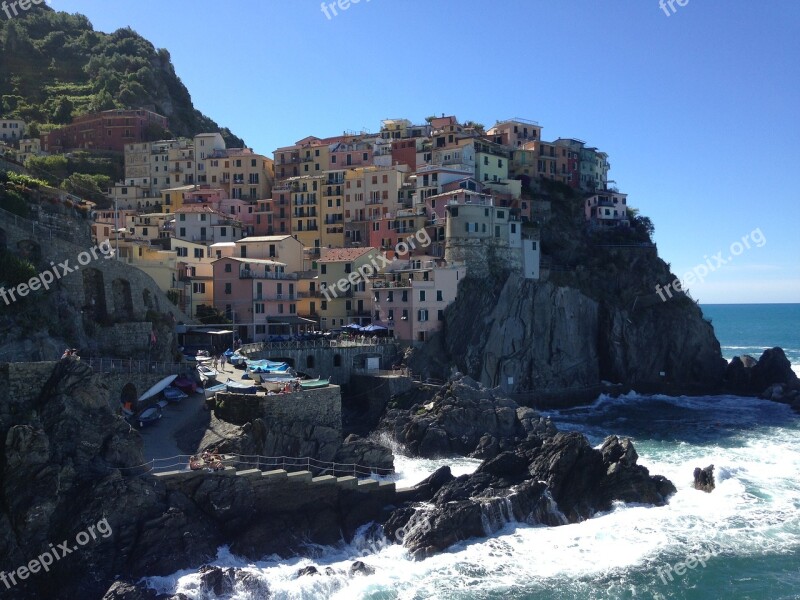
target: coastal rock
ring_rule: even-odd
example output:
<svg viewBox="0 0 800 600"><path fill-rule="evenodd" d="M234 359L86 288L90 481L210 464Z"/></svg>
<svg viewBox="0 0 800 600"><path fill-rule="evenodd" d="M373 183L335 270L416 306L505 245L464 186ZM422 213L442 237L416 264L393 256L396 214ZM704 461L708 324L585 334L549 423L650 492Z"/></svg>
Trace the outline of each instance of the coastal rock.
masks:
<svg viewBox="0 0 800 600"><path fill-rule="evenodd" d="M559 432L552 436L532 437L522 442L512 451L505 451L481 464L473 474L461 476L445 483L434 496L432 502L421 507L403 506L393 513L383 529L388 536L412 519L424 521L425 526L415 527L405 536L404 544L414 558L424 558L443 550L456 542L491 534L510 522L557 526L589 518L599 511L608 511L614 501L658 505L663 505L676 490L673 484L661 476L651 476L646 468L637 464L638 456L630 440L610 436L604 441L601 450L595 450L582 434Z"/></svg>
<svg viewBox="0 0 800 600"><path fill-rule="evenodd" d="M450 466L445 465L439 468L433 473L425 479L413 486L404 490L399 490L397 494L398 501L405 502L422 502L431 500L436 493L446 484L454 480Z"/></svg>
<svg viewBox="0 0 800 600"><path fill-rule="evenodd" d="M437 391L430 401L423 405L415 405L411 410L389 409L381 423L381 428L387 431L413 455L428 457L449 456L455 454L476 456L482 458L491 458L504 451L513 449L517 444L529 438L555 434L555 428L549 420L542 418L532 409L521 407L515 402L496 390L489 390L471 378L456 374L447 384Z"/></svg>
<svg viewBox="0 0 800 600"><path fill-rule="evenodd" d="M130 582L117 581L112 585L102 598L102 600L160 600L156 592L142 585Z"/></svg>
<svg viewBox="0 0 800 600"><path fill-rule="evenodd" d="M372 567L367 565L361 561L355 561L350 567L348 573L351 577L353 576L360 575L364 576L371 575L375 573L375 569Z"/></svg>
<svg viewBox="0 0 800 600"><path fill-rule="evenodd" d="M776 347L766 350L757 361L746 355L740 358L735 356L727 366L725 378L728 388L737 393L752 395L757 394L764 398L789 404L793 404L797 396L796 392L800 392L800 381L791 367L790 362L781 348Z"/></svg>
<svg viewBox="0 0 800 600"><path fill-rule="evenodd" d="M320 574L317 568L313 566L307 566L300 569L295 574L296 578L308 576L312 576Z"/></svg>
<svg viewBox="0 0 800 600"><path fill-rule="evenodd" d="M346 438L334 456L333 462L344 464L355 464L380 468L380 474L394 472L394 457L390 449L374 441L362 438L356 434L352 434Z"/></svg>
<svg viewBox="0 0 800 600"><path fill-rule="evenodd" d="M230 595L233 591L233 585L235 576L235 572L233 568L222 569L216 566L204 566L199 569L201 574L199 590L203 596L217 596Z"/></svg>
<svg viewBox="0 0 800 600"><path fill-rule="evenodd" d="M481 280L467 278L460 285L457 300L447 309L444 346L459 369L488 387L501 386L510 391L562 392L575 389L575 400L566 395L563 402L574 404L581 399L580 392L607 380L641 388L674 385L715 389L721 385L725 367L713 329L694 302L685 297L664 302L655 295L631 296L630 289L655 289L655 275L669 276L667 267L657 258L646 259L640 252L637 256L621 255L616 259L636 262L604 279L605 264L595 271L576 269L574 273L559 273L560 285L547 281L526 280L514 274L499 278L492 287Z"/></svg>
<svg viewBox="0 0 800 600"><path fill-rule="evenodd" d="M714 465L711 465L703 469L699 468L694 468L694 488L698 490L710 493L715 489Z"/></svg>

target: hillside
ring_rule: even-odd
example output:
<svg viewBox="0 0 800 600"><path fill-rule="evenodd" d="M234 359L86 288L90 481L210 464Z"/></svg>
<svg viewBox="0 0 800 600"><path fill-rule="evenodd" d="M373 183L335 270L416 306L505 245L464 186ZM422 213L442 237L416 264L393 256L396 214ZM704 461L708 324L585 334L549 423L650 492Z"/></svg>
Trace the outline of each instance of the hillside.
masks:
<svg viewBox="0 0 800 600"><path fill-rule="evenodd" d="M0 19L0 117L20 118L33 125L33 134L70 122L75 117L88 112L117 108L149 108L168 117L171 135L189 137L200 132L220 131L229 147L243 147L243 141L194 108L189 92L176 74L168 50L156 48L148 41L129 28L120 29L111 34L95 31L86 16L55 11L42 4L13 19ZM167 132L153 131L153 138L163 138Z"/></svg>

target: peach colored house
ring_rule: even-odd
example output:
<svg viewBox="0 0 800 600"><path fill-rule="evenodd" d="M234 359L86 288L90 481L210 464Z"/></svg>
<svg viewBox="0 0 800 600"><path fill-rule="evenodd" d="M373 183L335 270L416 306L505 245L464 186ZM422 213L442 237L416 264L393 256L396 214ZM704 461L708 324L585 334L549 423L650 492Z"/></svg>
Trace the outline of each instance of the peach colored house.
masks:
<svg viewBox="0 0 800 600"><path fill-rule="evenodd" d="M446 307L456 299L459 282L466 276L466 267L462 265L451 265L442 260L427 256L395 261L380 274L370 279L369 288L373 296L374 313L377 319L392 330L396 338L406 341L424 342L435 332L441 329Z"/></svg>

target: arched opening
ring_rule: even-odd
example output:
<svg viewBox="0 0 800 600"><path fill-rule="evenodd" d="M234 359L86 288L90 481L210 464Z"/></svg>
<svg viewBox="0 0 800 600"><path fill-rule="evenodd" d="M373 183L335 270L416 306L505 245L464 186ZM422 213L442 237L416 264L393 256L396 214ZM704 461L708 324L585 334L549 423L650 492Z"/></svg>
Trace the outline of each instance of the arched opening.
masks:
<svg viewBox="0 0 800 600"><path fill-rule="evenodd" d="M313 355L309 355L306 359L306 368L314 369L315 365L315 358Z"/></svg>
<svg viewBox="0 0 800 600"><path fill-rule="evenodd" d="M120 401L123 406L135 407L135 404L138 398L137 389L133 383L128 383L123 386L120 396Z"/></svg>
<svg viewBox="0 0 800 600"><path fill-rule="evenodd" d="M83 275L84 291L85 303L84 310L89 316L95 320L105 319L107 314L103 272L93 268L89 268L82 271Z"/></svg>
<svg viewBox="0 0 800 600"><path fill-rule="evenodd" d="M114 317L118 319L132 319L134 314L130 283L126 280L122 279L115 279L112 283L112 294L114 310Z"/></svg>
<svg viewBox="0 0 800 600"><path fill-rule="evenodd" d="M0 229L0 251L5 251L7 248L7 235L5 230L1 228Z"/></svg>
<svg viewBox="0 0 800 600"><path fill-rule="evenodd" d="M22 240L17 243L17 252L20 257L33 263L37 264L41 262L41 248L39 244L31 240Z"/></svg>
<svg viewBox="0 0 800 600"><path fill-rule="evenodd" d="M340 354L335 354L333 358L333 366L336 367L341 367L342 365L342 358Z"/></svg>
<svg viewBox="0 0 800 600"><path fill-rule="evenodd" d="M152 294L149 289L144 289L142 293L143 299L143 303L146 310L155 310L156 308L154 302L154 298Z"/></svg>

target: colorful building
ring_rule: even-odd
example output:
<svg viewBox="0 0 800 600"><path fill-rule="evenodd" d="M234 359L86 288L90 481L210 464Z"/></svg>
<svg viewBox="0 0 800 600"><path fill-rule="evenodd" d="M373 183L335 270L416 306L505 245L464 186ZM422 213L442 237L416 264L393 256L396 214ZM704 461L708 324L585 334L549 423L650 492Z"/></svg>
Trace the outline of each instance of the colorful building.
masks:
<svg viewBox="0 0 800 600"><path fill-rule="evenodd" d="M140 109L128 110L114 109L105 111L83 115L75 118L72 123L46 133L41 137L43 150L50 153L60 153L72 149L108 150L123 153L127 144L145 142L152 136L168 129L168 118L148 110Z"/></svg>

